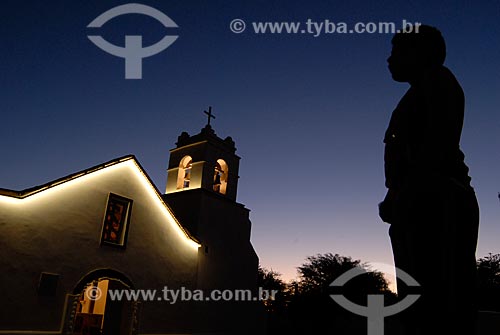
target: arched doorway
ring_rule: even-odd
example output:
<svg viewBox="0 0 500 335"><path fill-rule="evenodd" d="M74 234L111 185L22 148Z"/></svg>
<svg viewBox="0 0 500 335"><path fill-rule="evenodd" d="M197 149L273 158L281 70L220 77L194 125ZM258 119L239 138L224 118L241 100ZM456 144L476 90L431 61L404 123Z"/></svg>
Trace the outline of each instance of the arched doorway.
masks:
<svg viewBox="0 0 500 335"><path fill-rule="evenodd" d="M72 297L73 303L69 305L70 313L66 334L81 335L95 335L136 334L138 326L138 302L128 299L126 295L114 294L109 293L123 292L134 288L131 281L123 274L117 271L110 269L100 269L91 272L82 278L75 287Z"/></svg>

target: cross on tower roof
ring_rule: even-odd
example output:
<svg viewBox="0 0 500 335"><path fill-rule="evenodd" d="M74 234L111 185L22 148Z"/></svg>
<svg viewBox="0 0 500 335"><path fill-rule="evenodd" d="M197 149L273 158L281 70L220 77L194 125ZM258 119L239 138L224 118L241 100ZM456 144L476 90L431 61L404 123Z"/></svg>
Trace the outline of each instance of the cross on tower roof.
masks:
<svg viewBox="0 0 500 335"><path fill-rule="evenodd" d="M207 125L210 126L210 123L211 119L210 121L211 118L215 119L215 117L212 113L212 108L213 107L209 106L209 111L204 111L205 115L206 113L208 117Z"/></svg>

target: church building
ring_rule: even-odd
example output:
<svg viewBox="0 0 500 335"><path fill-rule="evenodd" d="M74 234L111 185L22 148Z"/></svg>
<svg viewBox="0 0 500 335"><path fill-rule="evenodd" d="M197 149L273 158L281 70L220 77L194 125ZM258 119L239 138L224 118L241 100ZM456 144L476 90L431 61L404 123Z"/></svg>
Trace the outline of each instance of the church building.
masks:
<svg viewBox="0 0 500 335"><path fill-rule="evenodd" d="M223 139L218 137L210 124L210 112L208 122L199 134L191 136L185 132L179 136L175 147L170 151L165 192L160 193L134 155L118 158L39 186L20 191L0 189L0 287L2 299L0 306L0 334L95 334L110 335L145 334L263 334L263 310L257 286L258 258L250 242L251 226L248 209L237 201L239 160L234 141L229 137Z"/></svg>

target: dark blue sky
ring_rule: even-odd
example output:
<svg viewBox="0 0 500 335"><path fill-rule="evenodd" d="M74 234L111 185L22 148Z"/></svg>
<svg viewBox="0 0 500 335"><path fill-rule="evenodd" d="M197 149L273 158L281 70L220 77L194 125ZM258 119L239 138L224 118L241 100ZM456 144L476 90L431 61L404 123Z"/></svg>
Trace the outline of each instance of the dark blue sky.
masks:
<svg viewBox="0 0 500 335"><path fill-rule="evenodd" d="M251 21L344 22L351 26L358 22L402 21L421 22L439 27L446 39L448 52L446 64L457 76L466 93L466 116L462 139L462 145L481 207L481 220L478 256L500 252L500 205L496 194L500 189L500 84L500 3L496 1L408 1L140 1L167 14L180 27L166 29L157 21L142 15L127 15L111 20L98 30L86 26L102 12L127 1L2 1L0 11L0 93L1 111L0 134L0 188L22 189L40 184L126 154L134 153L161 191L165 188L168 153L182 131L197 133L205 124L204 109L212 105L216 116L213 126L220 137L233 136L241 158L238 200L250 208L253 225L252 241L263 265L283 273L286 279L291 278L306 256L327 252L339 253L366 261L393 263L386 225L377 216L377 205L384 195L382 137L393 109L408 86L391 80L386 63L390 50L391 34L324 34L318 37L307 34L253 34ZM88 34L99 34L114 44L123 45L125 35L142 35L144 45L154 44L166 34L180 35L175 43L160 54L143 60L143 80L124 80L124 60L105 53L87 39ZM239 35L230 31L229 24L235 17L247 21L247 30Z"/></svg>

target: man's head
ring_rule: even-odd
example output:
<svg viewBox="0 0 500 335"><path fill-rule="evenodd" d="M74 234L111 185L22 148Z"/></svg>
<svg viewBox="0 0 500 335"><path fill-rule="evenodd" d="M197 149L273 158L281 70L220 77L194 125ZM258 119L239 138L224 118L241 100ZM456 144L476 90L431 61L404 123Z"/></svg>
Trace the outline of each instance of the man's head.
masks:
<svg viewBox="0 0 500 335"><path fill-rule="evenodd" d="M446 55L446 47L445 42L439 30L433 27L425 25L414 26L411 30L407 29L396 34L392 40L392 51L390 57L387 59L390 71L394 80L401 82L410 82L416 79L423 71L443 65Z"/></svg>

